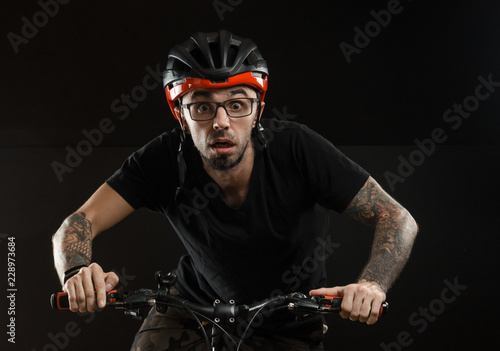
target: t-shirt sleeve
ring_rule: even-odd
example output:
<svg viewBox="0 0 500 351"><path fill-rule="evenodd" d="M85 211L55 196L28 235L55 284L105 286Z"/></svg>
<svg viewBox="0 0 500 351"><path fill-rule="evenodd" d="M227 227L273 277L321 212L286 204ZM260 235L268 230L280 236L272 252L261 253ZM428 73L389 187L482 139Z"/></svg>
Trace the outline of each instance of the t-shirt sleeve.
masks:
<svg viewBox="0 0 500 351"><path fill-rule="evenodd" d="M146 208L152 211L161 212L165 210L171 198L176 185L177 178L176 173L177 166L173 161L172 147L170 145L172 141L168 134L165 133L154 139L142 148L128 157L122 165L106 182L111 187L116 191L135 209L142 208Z"/></svg>
<svg viewBox="0 0 500 351"><path fill-rule="evenodd" d="M369 177L369 173L345 155L339 150L329 141L317 133L305 126L300 126L300 132L296 134L294 147L295 151L295 156L299 161L301 165L300 169L307 181L315 200L321 205L327 208L333 209L338 212L345 210L349 204L365 183Z"/></svg>

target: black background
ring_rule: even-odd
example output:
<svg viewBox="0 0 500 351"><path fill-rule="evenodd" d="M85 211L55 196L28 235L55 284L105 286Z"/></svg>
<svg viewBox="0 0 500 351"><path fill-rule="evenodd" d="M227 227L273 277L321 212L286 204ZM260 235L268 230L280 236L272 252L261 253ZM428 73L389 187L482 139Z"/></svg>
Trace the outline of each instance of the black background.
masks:
<svg viewBox="0 0 500 351"><path fill-rule="evenodd" d="M42 7L37 1L3 2L1 14L1 40L0 161L0 246L3 275L3 294L7 295L7 237L16 237L16 344L8 343L8 298L0 302L1 350L99 350L111 347L126 351L140 323L111 310L84 316L50 310L48 296L61 288L53 268L50 238L65 217L73 211L119 166L126 156L163 131L176 127L159 84L131 108L125 118L110 107L115 100L140 88L149 68L163 67L169 48L189 37L194 31L210 31L226 28L239 35L254 38L270 67L270 88L266 100L265 117L277 116L277 110L321 133L367 170L416 217L421 230L408 266L388 296L392 312L373 327L330 317L326 350L382 350L381 343L392 344L392 350L474 350L498 345L498 305L495 290L498 262L498 172L500 91L491 92L459 125L444 121L444 112L474 95L480 76L500 82L500 46L499 3L495 1L446 1L402 0L390 22L359 52L351 55L349 64L339 46L343 42L354 46L355 26L363 30L374 18L372 13L387 9L388 1L220 1L233 9L218 15L213 1L113 1L72 1L60 6L38 29L37 33L15 49L8 36L23 35L23 17L33 23ZM94 242L94 259L106 269L127 274L120 287L127 289L154 286L153 271L172 268L184 250L165 218L141 209ZM336 213L332 222L332 241L340 245L327 262L332 285L354 282L369 254L371 231ZM107 117L115 130L104 135L101 142L58 180L52 166L54 162L65 163L68 146L74 149L85 139L82 130L94 130ZM441 128L447 139L418 160L416 140L429 139L436 128ZM465 287L451 303L440 302L447 280ZM402 159L409 160L411 154L418 165L403 175L398 167ZM432 312L424 329L423 317L411 318L427 307ZM405 179L391 186L387 178L388 171ZM394 344L405 331L409 335L398 349ZM63 336L65 329L75 326L74 336ZM61 348L49 336L57 335Z"/></svg>

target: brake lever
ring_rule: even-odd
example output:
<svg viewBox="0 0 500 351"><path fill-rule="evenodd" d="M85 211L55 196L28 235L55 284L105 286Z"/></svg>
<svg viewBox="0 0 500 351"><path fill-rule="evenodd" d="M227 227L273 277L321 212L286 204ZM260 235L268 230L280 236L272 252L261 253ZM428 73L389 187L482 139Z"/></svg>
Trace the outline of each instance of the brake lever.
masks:
<svg viewBox="0 0 500 351"><path fill-rule="evenodd" d="M337 296L316 296L313 298L317 301L321 308L324 312L322 313L333 313L341 311L341 308L342 298Z"/></svg>
<svg viewBox="0 0 500 351"><path fill-rule="evenodd" d="M316 296L312 298L314 298L320 306L320 313L329 314L339 312L341 311L342 297L336 296ZM380 308L379 317L380 317L388 313L389 306L388 302L383 302Z"/></svg>
<svg viewBox="0 0 500 351"><path fill-rule="evenodd" d="M315 314L324 312L321 312L321 307L318 302L314 297L309 298L305 295L301 293L293 293L288 299L288 304L287 306L288 310L295 314L297 319L303 319Z"/></svg>
<svg viewBox="0 0 500 351"><path fill-rule="evenodd" d="M128 310L137 309L145 307L150 307L154 306L156 302L156 298L157 294L153 290L149 289L142 289L129 293L125 292L121 294L121 298L114 303L115 308Z"/></svg>

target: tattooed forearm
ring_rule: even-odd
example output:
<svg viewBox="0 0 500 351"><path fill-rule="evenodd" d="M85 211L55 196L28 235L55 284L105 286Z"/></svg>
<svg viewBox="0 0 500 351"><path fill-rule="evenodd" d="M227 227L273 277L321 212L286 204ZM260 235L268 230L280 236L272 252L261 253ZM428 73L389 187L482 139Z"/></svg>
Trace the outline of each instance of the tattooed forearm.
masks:
<svg viewBox="0 0 500 351"><path fill-rule="evenodd" d="M374 239L370 259L359 277L359 281L370 281L378 283L384 291L388 290L397 278L408 260L417 231L417 226L411 215L385 192L373 179L369 179L348 207L345 212L359 221L375 228Z"/></svg>
<svg viewBox="0 0 500 351"><path fill-rule="evenodd" d="M55 265L60 278L63 279L64 272L70 268L80 265L89 265L91 261L92 251L91 246L92 238L91 223L86 218L85 212L78 212L68 217L64 222L58 231L54 234L53 239L54 255Z"/></svg>

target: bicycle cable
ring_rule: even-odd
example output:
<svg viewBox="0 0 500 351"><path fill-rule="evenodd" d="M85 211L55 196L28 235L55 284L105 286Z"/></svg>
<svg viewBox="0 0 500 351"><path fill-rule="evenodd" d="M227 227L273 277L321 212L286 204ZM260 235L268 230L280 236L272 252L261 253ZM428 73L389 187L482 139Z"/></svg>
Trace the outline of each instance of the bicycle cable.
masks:
<svg viewBox="0 0 500 351"><path fill-rule="evenodd" d="M241 347L246 334L249 330L252 324L256 317L260 314L263 309L272 303L276 302L276 300L270 300L261 306L254 315L253 315L243 333L237 346L236 351L239 351L240 347ZM278 310L287 308L287 306L283 306L281 307L275 308L275 309L271 311L276 311Z"/></svg>
<svg viewBox="0 0 500 351"><path fill-rule="evenodd" d="M208 349L211 350L210 339L201 320L197 317L199 316L209 322L212 326L217 328L231 341L234 346L237 346L237 343L231 335L231 334L215 321L203 314L195 311L188 306L183 300L182 307L178 305L161 302L156 302L156 304L165 305L178 308L182 308L186 310L197 323L201 330L206 344Z"/></svg>

